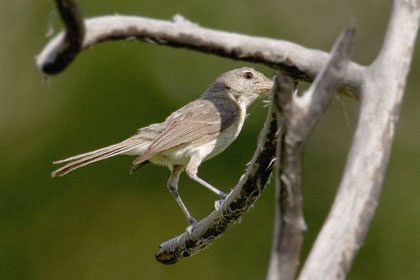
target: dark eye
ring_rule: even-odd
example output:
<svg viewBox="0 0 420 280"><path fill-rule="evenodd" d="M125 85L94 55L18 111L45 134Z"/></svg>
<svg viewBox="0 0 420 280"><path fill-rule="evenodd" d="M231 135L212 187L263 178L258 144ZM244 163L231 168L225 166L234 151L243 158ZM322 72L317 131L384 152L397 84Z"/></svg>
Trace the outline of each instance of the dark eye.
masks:
<svg viewBox="0 0 420 280"><path fill-rule="evenodd" d="M254 76L252 72L245 72L244 74L244 78L248 80L251 80Z"/></svg>

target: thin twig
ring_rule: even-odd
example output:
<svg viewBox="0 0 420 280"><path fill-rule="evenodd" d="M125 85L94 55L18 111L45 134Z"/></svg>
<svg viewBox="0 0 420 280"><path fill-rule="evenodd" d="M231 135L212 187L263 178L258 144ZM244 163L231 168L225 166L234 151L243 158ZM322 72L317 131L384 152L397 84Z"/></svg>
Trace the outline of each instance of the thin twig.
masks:
<svg viewBox="0 0 420 280"><path fill-rule="evenodd" d="M156 255L156 259L165 264L172 264L177 262L196 253L209 246L215 239L219 237L232 225L238 222L241 217L252 205L261 194L267 182L274 164L276 143L276 134L278 130L276 117L271 104L264 127L260 135L257 148L245 174L241 178L236 186L230 193L221 206L221 210L215 210L208 216L199 222L192 230L192 232L187 231L176 237L160 245L160 249Z"/></svg>
<svg viewBox="0 0 420 280"><path fill-rule="evenodd" d="M98 43L109 40L135 40L180 48L185 48L201 52L208 53L237 60L260 63L279 70L295 79L309 81L313 80L328 60L329 54L322 51L305 48L297 44L285 41L214 30L202 27L189 21L178 15L171 21L159 20L133 16L112 15L92 18L85 21L86 33L82 48L84 50ZM64 41L62 33L51 40L37 57L38 68L44 71L47 64L50 69L54 63L61 62L55 68L63 70L70 62L63 64L57 51L62 47ZM356 63L351 63L344 78L342 91L350 95L358 96L358 89L362 78L360 74L364 68Z"/></svg>
<svg viewBox="0 0 420 280"><path fill-rule="evenodd" d="M394 0L384 43L380 53L374 63L364 72L364 82L362 86L362 96L358 122L340 186L331 210L302 270L299 279L345 279L355 256L362 245L378 202L390 154L394 133L408 73L420 20L420 0Z"/></svg>
<svg viewBox="0 0 420 280"><path fill-rule="evenodd" d="M356 31L355 22L352 18L336 41L331 52L331 56L326 66L322 68L322 69L308 90L297 102L303 113L294 126L294 128L301 139L307 139L318 122L333 99L335 93L342 83L344 77L348 67L354 43L354 39Z"/></svg>

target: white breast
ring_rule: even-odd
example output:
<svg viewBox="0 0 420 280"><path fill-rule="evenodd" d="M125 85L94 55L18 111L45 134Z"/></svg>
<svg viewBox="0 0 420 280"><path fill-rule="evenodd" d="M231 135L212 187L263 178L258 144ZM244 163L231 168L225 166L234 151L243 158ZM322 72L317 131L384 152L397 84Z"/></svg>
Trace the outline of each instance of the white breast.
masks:
<svg viewBox="0 0 420 280"><path fill-rule="evenodd" d="M205 160L209 159L221 153L236 139L240 132L243 126L245 120L246 112L246 107L241 105L239 118L229 127L222 131L217 138L209 143L209 152L204 159Z"/></svg>

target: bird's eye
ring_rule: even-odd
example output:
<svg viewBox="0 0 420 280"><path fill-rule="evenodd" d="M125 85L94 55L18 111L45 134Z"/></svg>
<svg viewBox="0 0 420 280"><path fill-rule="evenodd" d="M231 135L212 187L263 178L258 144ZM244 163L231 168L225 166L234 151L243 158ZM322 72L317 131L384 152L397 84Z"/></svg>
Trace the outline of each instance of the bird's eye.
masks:
<svg viewBox="0 0 420 280"><path fill-rule="evenodd" d="M244 74L244 78L248 80L250 80L254 77L253 73L248 71L249 72L245 72Z"/></svg>

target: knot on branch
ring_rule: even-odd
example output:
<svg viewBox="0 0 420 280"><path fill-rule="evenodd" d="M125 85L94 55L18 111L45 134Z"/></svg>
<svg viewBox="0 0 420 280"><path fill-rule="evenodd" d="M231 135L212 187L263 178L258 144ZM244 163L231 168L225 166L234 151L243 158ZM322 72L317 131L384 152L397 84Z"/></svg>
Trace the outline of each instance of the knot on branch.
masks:
<svg viewBox="0 0 420 280"><path fill-rule="evenodd" d="M172 18L172 22L178 24L192 26L198 27L200 25L197 23L193 22L189 20L183 16L179 14L175 14Z"/></svg>

